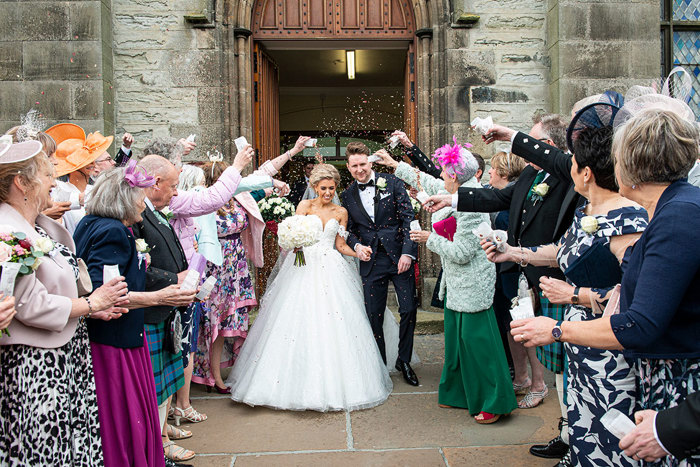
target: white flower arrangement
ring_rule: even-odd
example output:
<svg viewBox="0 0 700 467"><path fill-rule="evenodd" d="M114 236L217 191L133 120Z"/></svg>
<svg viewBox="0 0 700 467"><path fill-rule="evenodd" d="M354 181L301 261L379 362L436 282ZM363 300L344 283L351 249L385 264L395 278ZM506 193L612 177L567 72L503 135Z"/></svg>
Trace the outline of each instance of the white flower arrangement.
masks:
<svg viewBox="0 0 700 467"><path fill-rule="evenodd" d="M45 254L49 254L53 250L55 246L52 240L46 237L39 237L35 242L35 248L41 251Z"/></svg>
<svg viewBox="0 0 700 467"><path fill-rule="evenodd" d="M387 182L385 178L383 177L379 177L376 181L376 186L378 189L382 191L386 189L387 185Z"/></svg>
<svg viewBox="0 0 700 467"><path fill-rule="evenodd" d="M149 246L145 240L141 238L139 238L135 240L135 245L138 252L142 253L146 253L150 251L150 247Z"/></svg>
<svg viewBox="0 0 700 467"><path fill-rule="evenodd" d="M278 230L278 240L280 247L286 250L293 250L297 249L295 261L295 266L301 266L306 265L303 250L303 248L308 247L318 242L321 233L317 223L313 223L313 217L296 215L285 218L279 225Z"/></svg>
<svg viewBox="0 0 700 467"><path fill-rule="evenodd" d="M165 217L167 221L169 221L173 218L174 214L171 209L167 206L160 210L161 214Z"/></svg>
<svg viewBox="0 0 700 467"><path fill-rule="evenodd" d="M599 224L596 217L591 215L581 218L581 227L583 231L590 235L594 234L599 228Z"/></svg>
<svg viewBox="0 0 700 467"><path fill-rule="evenodd" d="M272 197L262 199L258 202L258 206L264 221L269 222L269 221L280 222L286 218L294 215L295 210L293 204L288 199L275 196L270 196Z"/></svg>
<svg viewBox="0 0 700 467"><path fill-rule="evenodd" d="M543 198L545 196L546 196L550 188L548 184L543 182L537 185L533 188L533 193Z"/></svg>

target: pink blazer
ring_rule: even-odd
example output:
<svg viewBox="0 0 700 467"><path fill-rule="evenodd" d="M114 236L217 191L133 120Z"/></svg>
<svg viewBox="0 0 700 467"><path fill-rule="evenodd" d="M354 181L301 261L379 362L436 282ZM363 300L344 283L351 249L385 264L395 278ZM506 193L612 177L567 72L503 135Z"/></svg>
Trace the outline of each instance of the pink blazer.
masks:
<svg viewBox="0 0 700 467"><path fill-rule="evenodd" d="M74 335L79 318L70 318L72 306L71 298L78 298L77 284L72 268L61 254L57 253L52 257L45 256L35 273L17 278L14 292L17 312L8 329L11 335L0 338L0 345L22 344L42 348L57 348L66 344ZM0 207L0 217L2 224L12 227L13 231L25 233L31 241L36 241L40 236L21 214L8 204L2 203ZM71 235L63 226L40 213L36 222L54 241L59 242L75 253L75 246Z"/></svg>
<svg viewBox="0 0 700 467"><path fill-rule="evenodd" d="M216 182L204 192L188 191L179 191L177 196L173 197L169 206L175 217L170 221L181 243L188 262L194 253L195 224L193 218L214 212L226 204L233 196L241 180L241 175L235 168L229 167L224 171Z"/></svg>

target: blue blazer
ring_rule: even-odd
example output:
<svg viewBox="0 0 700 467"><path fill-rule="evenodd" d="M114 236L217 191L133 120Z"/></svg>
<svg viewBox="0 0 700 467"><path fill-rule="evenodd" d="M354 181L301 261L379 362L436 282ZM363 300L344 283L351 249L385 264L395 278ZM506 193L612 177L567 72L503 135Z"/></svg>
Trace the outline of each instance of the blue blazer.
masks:
<svg viewBox="0 0 700 467"><path fill-rule="evenodd" d="M700 230L700 189L681 180L670 185L660 197L654 214L646 229L631 251L622 277L620 299L620 313L611 317L612 328L618 340L626 350L625 354L633 358L673 359L677 358L690 359L700 358L700 249L697 244L698 234Z"/></svg>
<svg viewBox="0 0 700 467"><path fill-rule="evenodd" d="M145 291L146 267L145 261L139 261L134 237L128 228L121 222L115 219L87 215L79 223L74 234L77 254L86 262L94 288L102 285L104 265L118 265L121 274L125 279L130 291ZM133 309L121 317L110 321L104 321L97 319L87 319L90 341L120 348L135 348L142 347L144 342L144 309Z"/></svg>

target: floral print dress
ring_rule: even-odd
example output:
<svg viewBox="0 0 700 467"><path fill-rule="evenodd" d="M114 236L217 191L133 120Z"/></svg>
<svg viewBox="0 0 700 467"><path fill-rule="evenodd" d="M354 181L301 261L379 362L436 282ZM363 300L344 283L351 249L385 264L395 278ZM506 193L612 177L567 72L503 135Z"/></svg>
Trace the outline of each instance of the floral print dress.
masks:
<svg viewBox="0 0 700 467"><path fill-rule="evenodd" d="M625 357L621 351L604 350L564 343L564 348L568 359L567 374L567 413L569 428L571 465L622 466L637 466L638 462L625 455L618 447L618 441L601 423L601 418L609 409L616 409L632 418L636 407L636 372L633 360ZM600 243L608 248L612 237L643 232L647 225L647 214L642 208L626 207L612 210L605 215L595 215L598 225L594 232L588 234L582 226L585 206L576 211L573 224L563 236L557 257L561 270L565 271L573 261L582 255L595 244ZM600 318L602 313L580 305L568 305L563 318L568 321L586 321ZM605 297L610 289L592 289L601 297Z"/></svg>
<svg viewBox="0 0 700 467"><path fill-rule="evenodd" d="M254 288L247 261L246 254L240 235L249 226L246 210L234 199L225 209L226 215L217 215L217 228L222 250L223 262L220 267L209 263L206 275L216 277L218 280L208 300L202 303L197 347L194 359L193 381L201 384L214 385L215 381L211 372L210 357L210 348L219 335L226 337L221 359L221 368L232 366L247 335L249 322L249 310L257 305Z"/></svg>

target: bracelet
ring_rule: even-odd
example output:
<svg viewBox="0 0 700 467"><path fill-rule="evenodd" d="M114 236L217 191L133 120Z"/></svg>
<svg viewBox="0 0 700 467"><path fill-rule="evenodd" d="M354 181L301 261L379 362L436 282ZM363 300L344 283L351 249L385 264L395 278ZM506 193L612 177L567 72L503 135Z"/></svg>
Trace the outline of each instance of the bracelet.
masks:
<svg viewBox="0 0 700 467"><path fill-rule="evenodd" d="M520 250L521 256L519 263L518 261L519 266L523 267L527 266L528 263L526 261L525 254L522 246L520 246Z"/></svg>
<svg viewBox="0 0 700 467"><path fill-rule="evenodd" d="M87 297L83 297L85 300L88 306L89 312L88 310L87 317L88 318L90 318L92 313L93 313L93 308L89 298Z"/></svg>

